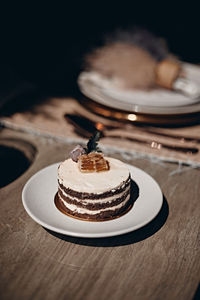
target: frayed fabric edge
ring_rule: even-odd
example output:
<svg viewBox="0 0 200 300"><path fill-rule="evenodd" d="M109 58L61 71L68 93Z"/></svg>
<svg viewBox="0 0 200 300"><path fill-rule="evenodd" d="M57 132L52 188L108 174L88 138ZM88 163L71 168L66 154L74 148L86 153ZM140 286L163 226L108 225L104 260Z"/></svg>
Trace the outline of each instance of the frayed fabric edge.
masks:
<svg viewBox="0 0 200 300"><path fill-rule="evenodd" d="M102 145L102 143L100 148L108 155L111 154L118 154L122 155L123 159L127 160L128 161L132 159L141 159L141 158L150 160L153 164L154 163L164 166L164 162L173 163L178 164L178 168L170 173L170 175L172 175L183 172L182 171L182 167L185 166L190 166L190 169L193 169L200 168L200 162L197 162L189 160L180 160L170 157L161 156L157 156L151 153L140 152L135 150L130 150L126 148L119 148L114 146ZM65 143L73 144L76 143L85 144L85 140L86 139L74 137L76 138L58 136L54 135L51 133L45 132L47 133L41 133L39 130L30 128L22 128L22 127L15 124L13 124L5 120L0 120L0 126L12 129L42 137L47 138Z"/></svg>

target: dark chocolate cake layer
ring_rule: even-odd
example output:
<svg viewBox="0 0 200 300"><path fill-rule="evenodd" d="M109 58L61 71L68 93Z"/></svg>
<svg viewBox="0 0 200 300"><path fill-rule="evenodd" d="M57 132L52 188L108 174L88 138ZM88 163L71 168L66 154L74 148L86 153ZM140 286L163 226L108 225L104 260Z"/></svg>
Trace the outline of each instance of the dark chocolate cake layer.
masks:
<svg viewBox="0 0 200 300"><path fill-rule="evenodd" d="M124 191L124 189L130 184L131 178L129 173L129 176L126 181L123 182L119 185L121 186L116 187L116 189L108 191L107 191L103 193L98 194L81 192L75 191L71 189L65 187L61 184L58 181L59 188L62 192L63 191L70 196L75 197L79 199L92 199L92 200L105 198L111 196L118 194Z"/></svg>
<svg viewBox="0 0 200 300"><path fill-rule="evenodd" d="M94 210L107 208L112 207L118 205L126 199L126 198L130 193L130 186L124 194L120 197L115 198L113 201L109 201L109 199L107 202L99 203L96 201L85 204L85 202L80 200L78 201L73 198L73 199L63 195L62 191L59 188L58 193L59 197L65 202L76 205L78 207L86 208L86 209L90 210Z"/></svg>
<svg viewBox="0 0 200 300"><path fill-rule="evenodd" d="M86 214L82 214L77 212L73 212L66 207L60 199L59 200L58 194L56 194L55 201L56 206L61 212L65 213L65 214L78 219L90 221L98 221L96 222L111 220L115 218L117 218L121 216L129 211L133 205L133 201L132 200L130 196L129 198L125 205L118 209L113 210L109 210L92 215Z"/></svg>

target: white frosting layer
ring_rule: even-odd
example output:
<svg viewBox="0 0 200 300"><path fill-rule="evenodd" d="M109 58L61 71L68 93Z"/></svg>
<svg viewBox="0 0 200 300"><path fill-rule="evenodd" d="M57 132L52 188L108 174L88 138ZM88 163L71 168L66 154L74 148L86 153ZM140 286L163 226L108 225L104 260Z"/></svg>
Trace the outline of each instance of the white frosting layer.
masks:
<svg viewBox="0 0 200 300"><path fill-rule="evenodd" d="M68 159L61 163L58 169L58 177L59 183L68 188L78 192L82 192L99 194L108 191L112 190L116 190L119 185L124 181L126 181L129 175L129 171L127 167L124 163L119 160L112 158L105 157L105 159L109 161L110 166L110 170L101 172L85 173L80 172L79 167L78 169L78 164L70 159Z"/></svg>
<svg viewBox="0 0 200 300"><path fill-rule="evenodd" d="M118 205L112 207L96 210L91 210L83 208L77 207L76 205L70 204L62 200L62 198L58 195L60 199L67 208L73 212L79 213L80 214L84 214L93 215L98 214L105 211L112 211L116 209L118 209L124 206L128 201L130 197L130 195L128 195L124 201Z"/></svg>
<svg viewBox="0 0 200 300"><path fill-rule="evenodd" d="M111 196L101 199L94 199L96 200L90 199L83 199L83 200L79 198L73 197L68 194L66 194L64 190L61 189L63 195L71 200L74 200L81 203L82 204L86 205L91 203L96 204L96 203L100 204L107 203L111 202L117 199L122 197L123 195L127 193L130 188L130 184L129 184L126 189L122 192L116 195Z"/></svg>

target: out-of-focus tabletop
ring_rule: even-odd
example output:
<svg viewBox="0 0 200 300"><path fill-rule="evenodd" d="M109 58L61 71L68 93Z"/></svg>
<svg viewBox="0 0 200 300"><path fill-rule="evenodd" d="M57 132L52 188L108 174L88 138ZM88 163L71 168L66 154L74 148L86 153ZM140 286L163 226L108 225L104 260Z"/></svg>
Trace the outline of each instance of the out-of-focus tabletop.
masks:
<svg viewBox="0 0 200 300"><path fill-rule="evenodd" d="M112 156L140 168L152 176L158 183L162 189L164 200L161 210L155 219L145 226L137 230L127 234L110 238L88 239L66 236L49 231L32 220L23 208L21 196L22 190L28 179L39 170L53 163L64 160L75 144L50 137L41 136L13 129L1 128L1 144L9 143L14 147L23 149L27 145L33 145L22 151L31 152L32 162L30 166L20 177L1 189L0 214L0 259L1 263L0 274L0 299L116 299L193 299L198 287L200 270L199 239L199 226L200 212L199 208L200 178L199 169L191 166L180 166L176 163L151 160L146 157L126 157L118 153L108 153Z"/></svg>

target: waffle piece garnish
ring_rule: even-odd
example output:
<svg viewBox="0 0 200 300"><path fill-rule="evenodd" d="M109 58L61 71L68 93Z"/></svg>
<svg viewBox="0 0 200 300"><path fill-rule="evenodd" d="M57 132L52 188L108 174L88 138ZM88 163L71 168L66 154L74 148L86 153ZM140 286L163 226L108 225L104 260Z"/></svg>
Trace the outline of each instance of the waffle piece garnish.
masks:
<svg viewBox="0 0 200 300"><path fill-rule="evenodd" d="M103 155L100 153L93 152L79 156L78 162L78 166L81 172L85 173L96 172L106 171L109 170L109 165L108 161L104 159Z"/></svg>

